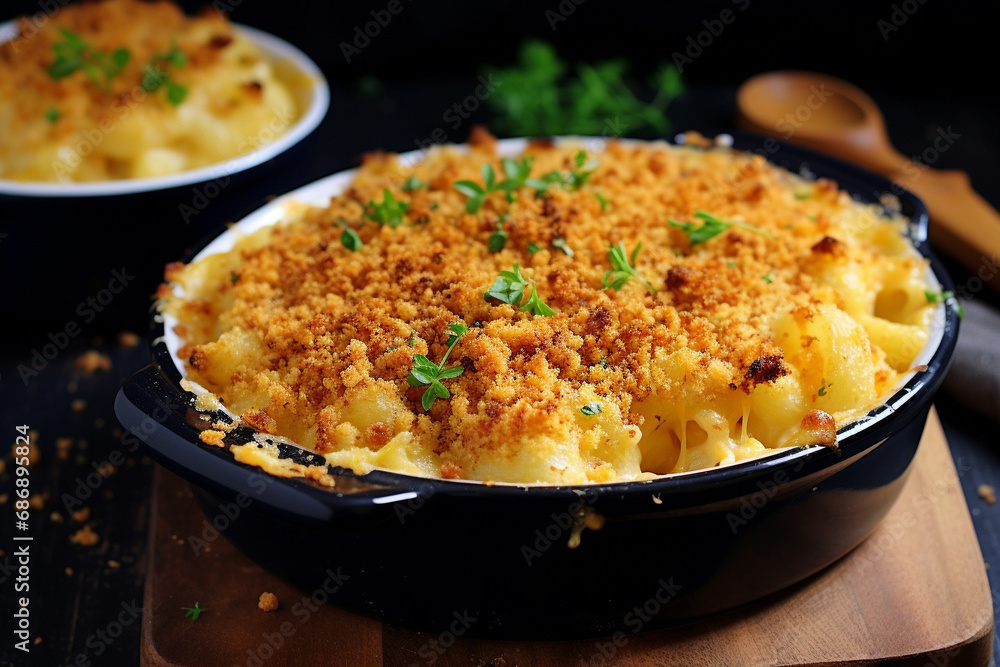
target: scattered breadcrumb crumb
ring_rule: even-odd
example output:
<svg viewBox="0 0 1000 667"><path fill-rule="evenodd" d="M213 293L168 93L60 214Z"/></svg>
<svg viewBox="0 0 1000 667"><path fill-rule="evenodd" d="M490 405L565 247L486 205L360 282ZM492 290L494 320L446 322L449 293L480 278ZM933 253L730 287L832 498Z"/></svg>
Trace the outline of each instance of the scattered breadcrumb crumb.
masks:
<svg viewBox="0 0 1000 667"><path fill-rule="evenodd" d="M78 384L75 380L73 381L69 381L66 386L67 393L75 393L78 389Z"/></svg>
<svg viewBox="0 0 1000 667"><path fill-rule="evenodd" d="M97 418L94 423L95 428L99 428L97 429L103 428L105 424L105 420L102 418Z"/></svg>
<svg viewBox="0 0 1000 667"><path fill-rule="evenodd" d="M6 464L4 460L0 459L0 475L2 475L3 474L5 470Z"/></svg>
<svg viewBox="0 0 1000 667"><path fill-rule="evenodd" d="M42 642L42 638L39 636L34 639L34 645L40 645Z"/></svg>
<svg viewBox="0 0 1000 667"><path fill-rule="evenodd" d="M0 549L0 557L6 556L5 555L5 551L2 549Z"/></svg>
<svg viewBox="0 0 1000 667"><path fill-rule="evenodd" d="M109 462L103 462L98 466L97 471L101 476L107 478L114 474L118 470L115 466Z"/></svg>
<svg viewBox="0 0 1000 667"><path fill-rule="evenodd" d="M52 511L49 516L50 521L56 524L61 524L65 521L62 515L55 511Z"/></svg>
<svg viewBox="0 0 1000 667"><path fill-rule="evenodd" d="M258 607L262 610L267 612L275 610L278 608L278 599L273 593L267 592L262 592L259 598Z"/></svg>
<svg viewBox="0 0 1000 667"><path fill-rule="evenodd" d="M215 446L224 446L224 441L225 433L221 431L209 429L201 432L199 435L199 439L204 443Z"/></svg>
<svg viewBox="0 0 1000 667"><path fill-rule="evenodd" d="M659 505L663 503L663 502L659 494L657 494L652 496L653 503Z"/></svg>
<svg viewBox="0 0 1000 667"><path fill-rule="evenodd" d="M120 428L116 427L117 428L114 428L112 432L112 436L116 439L120 439L123 434L123 432Z"/></svg>
<svg viewBox="0 0 1000 667"><path fill-rule="evenodd" d="M86 408L87 404L85 400L81 399L76 399L71 402L71 409L76 412L82 412Z"/></svg>
<svg viewBox="0 0 1000 667"><path fill-rule="evenodd" d="M213 429L214 429L228 433L232 431L236 428L236 423L229 423L219 420L212 424Z"/></svg>
<svg viewBox="0 0 1000 667"><path fill-rule="evenodd" d="M29 497L28 502L29 509L33 511L39 511L43 509L47 500L47 494L34 494Z"/></svg>
<svg viewBox="0 0 1000 667"><path fill-rule="evenodd" d="M85 373L91 374L99 370L106 371L110 370L111 366L111 361L106 355L102 354L96 350L89 350L77 358L76 363L76 369Z"/></svg>
<svg viewBox="0 0 1000 667"><path fill-rule="evenodd" d="M117 342L121 347L135 347L139 345L142 339L136 334L130 331L123 331L118 334Z"/></svg>
<svg viewBox="0 0 1000 667"><path fill-rule="evenodd" d="M119 561L113 560L108 560L107 564L110 568L115 569L117 569L121 567L121 563Z"/></svg>
<svg viewBox="0 0 1000 667"><path fill-rule="evenodd" d="M73 443L73 439L68 437L64 437L56 439L57 453L57 457L61 460L66 460L69 456L70 449L72 448Z"/></svg>
<svg viewBox="0 0 1000 667"><path fill-rule="evenodd" d="M989 504L995 504L997 500L994 487L987 484L980 484L977 491L979 496Z"/></svg>
<svg viewBox="0 0 1000 667"><path fill-rule="evenodd" d="M68 576L73 576L74 572L73 568L69 567L66 567L64 571L67 577Z"/></svg>
<svg viewBox="0 0 1000 667"><path fill-rule="evenodd" d="M9 495L5 493L4 494L0 494L0 505L6 504L7 501L9 497Z"/></svg>
<svg viewBox="0 0 1000 667"><path fill-rule="evenodd" d="M100 541L98 534L94 532L89 526L85 526L69 537L71 543L87 547L96 545Z"/></svg>
<svg viewBox="0 0 1000 667"><path fill-rule="evenodd" d="M72 516L73 520L79 523L84 523L89 520L91 512L89 507L84 507L80 509L72 512Z"/></svg>

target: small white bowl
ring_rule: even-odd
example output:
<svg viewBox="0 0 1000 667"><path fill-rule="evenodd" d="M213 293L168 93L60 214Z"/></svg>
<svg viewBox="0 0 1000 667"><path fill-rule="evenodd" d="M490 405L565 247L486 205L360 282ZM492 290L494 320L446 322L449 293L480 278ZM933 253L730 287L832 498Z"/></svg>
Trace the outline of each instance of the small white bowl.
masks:
<svg viewBox="0 0 1000 667"><path fill-rule="evenodd" d="M298 48L275 36L248 26L234 24L234 28L260 48L264 55L274 63L287 63L303 74L311 85L298 95L306 110L288 131L273 142L245 155L196 169L159 177L76 183L0 180L0 195L27 197L99 197L132 194L162 190L205 182L251 169L271 159L292 147L312 132L321 122L327 113L330 97L329 86L318 66ZM0 25L0 44L9 41L17 35L16 21L12 20Z"/></svg>

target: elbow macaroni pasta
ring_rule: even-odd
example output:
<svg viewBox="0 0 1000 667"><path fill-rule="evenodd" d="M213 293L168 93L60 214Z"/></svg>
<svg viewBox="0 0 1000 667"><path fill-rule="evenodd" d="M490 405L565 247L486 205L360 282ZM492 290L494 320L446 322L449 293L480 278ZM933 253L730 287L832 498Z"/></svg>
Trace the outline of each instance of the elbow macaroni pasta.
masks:
<svg viewBox="0 0 1000 667"><path fill-rule="evenodd" d="M283 222L237 240L234 250L168 268L161 309L177 318L188 379L222 398L233 415L270 437L284 437L358 473L382 468L412 475L527 484L578 484L632 480L726 465L788 447L835 444L836 430L879 404L899 384L926 343L934 307L928 298L927 263L905 238L906 220L886 210L856 202L829 181L808 182L754 156L725 149L617 143L587 157L598 163L584 187L517 188L511 201L498 192L471 214L455 181L480 179L483 163L504 172L491 137L477 135L466 154L439 148L411 169L388 155L370 155L350 186L325 208L300 207ZM445 383L451 394L425 411L406 379L417 353L437 361L444 353L449 322L468 324L450 359L465 371ZM543 317L483 297L498 272L518 262L556 315ZM618 289L604 286L609 248L622 240L628 249L643 244L632 265L656 292L633 280ZM537 142L527 148L532 177L573 168L578 149ZM700 209L736 224L697 244L672 221L694 221ZM389 192L409 207L398 227L374 222L370 207ZM239 455L277 474L293 474L261 445ZM344 226L354 229L364 244L353 252L339 241ZM505 248L491 251L488 239L501 226L507 235ZM417 189L401 187L410 175L430 185Z"/></svg>

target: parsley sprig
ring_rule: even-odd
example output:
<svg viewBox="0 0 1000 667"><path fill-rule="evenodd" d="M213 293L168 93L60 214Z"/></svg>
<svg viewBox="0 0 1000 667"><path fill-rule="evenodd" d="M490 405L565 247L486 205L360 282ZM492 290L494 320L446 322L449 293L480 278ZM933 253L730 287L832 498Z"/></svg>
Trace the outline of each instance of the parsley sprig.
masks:
<svg viewBox="0 0 1000 667"><path fill-rule="evenodd" d="M693 216L703 221L700 225L690 222L679 222L672 220L668 220L670 226L682 229L688 236L691 245L695 245L709 240L717 236L731 227L735 226L761 235L767 238L775 238L768 232L750 224L734 221L724 221L711 214L698 209Z"/></svg>
<svg viewBox="0 0 1000 667"><path fill-rule="evenodd" d="M401 190L402 190L407 192L429 187L429 183L418 178L414 175L410 175L407 179L401 186Z"/></svg>
<svg viewBox="0 0 1000 667"><path fill-rule="evenodd" d="M461 365L449 367L445 367L448 358L461 336L468 332L468 328L463 322L457 322L447 326L452 333L447 340L448 348L439 364L435 364L423 355L414 355L413 360L413 366L407 378L408 383L413 387L427 387L422 395L421 404L425 411L429 410L437 398L448 399L451 394L441 381L459 377L465 370Z"/></svg>
<svg viewBox="0 0 1000 667"><path fill-rule="evenodd" d="M181 104L188 94L189 88L171 79L166 67L171 66L180 68L186 65L188 58L174 43L168 52L155 54L145 68L142 83L143 89L151 93L163 87L166 91L168 101L174 106Z"/></svg>
<svg viewBox="0 0 1000 667"><path fill-rule="evenodd" d="M525 43L519 51L517 64L507 69L490 68L488 72L504 83L487 100L496 117L490 126L507 136L601 135L622 136L650 128L661 137L670 130L670 123L666 111L671 102L680 96L683 89L680 72L674 64L664 63L649 82L656 96L649 104L639 98L626 82L628 63L624 60L615 60L572 66L562 59L553 47L545 42L534 40Z"/></svg>
<svg viewBox="0 0 1000 667"><path fill-rule="evenodd" d="M399 227L404 221L403 217L410 207L408 203L396 200L389 189L384 189L382 202L376 202L371 199L365 207L364 216L380 224L387 224L393 228Z"/></svg>
<svg viewBox="0 0 1000 667"><path fill-rule="evenodd" d="M538 293L537 287L532 280L523 275L518 265L514 264L512 270L502 271L492 286L484 295L484 299L494 298L502 302L510 304L534 315L547 317L556 315L555 311L541 300ZM525 293L530 287L530 295L527 301L522 304Z"/></svg>
<svg viewBox="0 0 1000 667"><path fill-rule="evenodd" d="M611 287L619 291L627 284L630 279L635 278L650 294L654 294L658 291L649 281L638 273L633 266L642 247L641 241L638 243L630 255L628 255L624 242L619 242L618 246L612 246L607 254L613 269L605 274L602 287L604 289Z"/></svg>
<svg viewBox="0 0 1000 667"><path fill-rule="evenodd" d="M537 195L547 191L552 185L559 185L568 190L576 191L584 186L598 165L597 160L588 160L586 150L579 150L574 157L574 167L564 174L554 170L534 179L530 175L534 159L531 155L518 161L505 157L501 161L506 180L498 181L493 166L489 164L482 165L481 170L483 185L471 180L457 181L453 184L456 190L467 196L466 211L471 214L477 213L491 193L503 192L510 203L515 201L515 192L522 187L529 187L535 189ZM601 196L597 195L603 211L607 203Z"/></svg>
<svg viewBox="0 0 1000 667"><path fill-rule="evenodd" d="M56 81L81 70L96 84L105 90L110 90L111 80L120 74L131 59L131 52L125 48L119 48L109 54L98 51L76 33L65 28L59 28L62 39L51 44L56 57L48 69L49 76Z"/></svg>
<svg viewBox="0 0 1000 667"><path fill-rule="evenodd" d="M521 187L533 184L534 180L529 178L534 158L530 156L520 160L504 157L501 162L506 179L502 181L497 181L495 170L491 164L482 164L481 171L484 185L480 185L474 181L466 180L457 181L453 184L456 190L467 196L466 211L471 214L476 213L482 206L488 196L495 192L504 192L509 203L515 201L514 192ZM539 180L537 186L542 186Z"/></svg>
<svg viewBox="0 0 1000 667"><path fill-rule="evenodd" d="M207 609L198 607L200 603L196 602L193 607L180 607L185 612L184 616L191 619L192 622L197 621L201 613L207 611Z"/></svg>
<svg viewBox="0 0 1000 667"><path fill-rule="evenodd" d="M936 292L929 290L924 290L924 294L927 302L931 304L942 303L947 303L952 306L955 311L958 315L960 319L964 319L966 312L964 307L952 291L942 291Z"/></svg>
<svg viewBox="0 0 1000 667"><path fill-rule="evenodd" d="M565 175L557 171L548 172L538 180L541 186L535 186L537 191L545 191L550 185L557 184L568 190L577 191L585 185L598 165L596 160L588 160L586 151L581 149L576 154L574 158L574 166Z"/></svg>

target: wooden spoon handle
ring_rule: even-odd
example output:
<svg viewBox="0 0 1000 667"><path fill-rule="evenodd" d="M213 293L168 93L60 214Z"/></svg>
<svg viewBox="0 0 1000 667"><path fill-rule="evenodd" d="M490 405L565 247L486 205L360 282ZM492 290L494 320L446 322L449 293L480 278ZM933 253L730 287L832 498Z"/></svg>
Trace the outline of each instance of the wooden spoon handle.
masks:
<svg viewBox="0 0 1000 667"><path fill-rule="evenodd" d="M927 170L915 175L893 174L889 175L895 182L912 191L926 203L931 218L930 233L931 241L944 252L958 260L973 273L1000 291L1000 272L997 268L997 263L1000 258L1000 214L972 189L967 174L961 171Z"/></svg>

